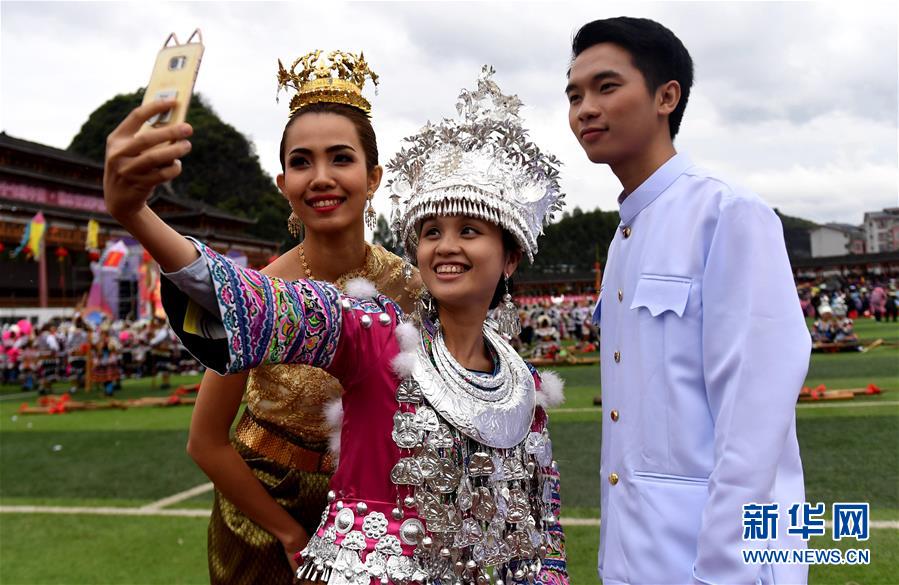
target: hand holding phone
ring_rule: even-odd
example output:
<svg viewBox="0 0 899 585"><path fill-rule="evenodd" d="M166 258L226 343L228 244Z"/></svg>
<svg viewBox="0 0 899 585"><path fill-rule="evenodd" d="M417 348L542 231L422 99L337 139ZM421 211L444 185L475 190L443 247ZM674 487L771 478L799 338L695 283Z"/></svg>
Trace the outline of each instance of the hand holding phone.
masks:
<svg viewBox="0 0 899 585"><path fill-rule="evenodd" d="M184 44L179 44L175 33L170 33L158 55L151 77L146 89L142 105L161 100L175 100L176 104L173 108L153 116L138 130L138 134L153 128L159 128L184 122L186 116L204 50L201 31L197 28Z"/></svg>

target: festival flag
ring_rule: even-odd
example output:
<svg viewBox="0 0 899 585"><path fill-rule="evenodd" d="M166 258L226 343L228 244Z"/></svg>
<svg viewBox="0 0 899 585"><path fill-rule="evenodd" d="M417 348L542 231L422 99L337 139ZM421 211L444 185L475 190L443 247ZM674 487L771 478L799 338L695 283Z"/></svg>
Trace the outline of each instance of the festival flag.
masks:
<svg viewBox="0 0 899 585"><path fill-rule="evenodd" d="M42 212L38 212L26 226L21 240L19 244L10 254L12 258L16 257L24 250L33 257L34 260L39 260L46 226L45 219Z"/></svg>
<svg viewBox="0 0 899 585"><path fill-rule="evenodd" d="M88 297L87 309L100 310L111 316L116 315L118 311L119 297L118 277L124 261L128 254L128 249L125 243L120 240L113 243L109 241L98 263L92 263L91 267L94 277Z"/></svg>
<svg viewBox="0 0 899 585"><path fill-rule="evenodd" d="M139 319L166 318L161 301L161 283L158 265L147 252L143 250L141 262L138 269L139 300L138 307L138 315Z"/></svg>
<svg viewBox="0 0 899 585"><path fill-rule="evenodd" d="M95 249L99 248L98 238L99 234L99 224L95 219L90 219L87 225L87 232L85 244L85 249Z"/></svg>
<svg viewBox="0 0 899 585"><path fill-rule="evenodd" d="M32 219L30 223L31 227L29 238L29 246L31 249L34 260L39 260L42 250L44 237L46 229L46 222L42 212L38 212Z"/></svg>

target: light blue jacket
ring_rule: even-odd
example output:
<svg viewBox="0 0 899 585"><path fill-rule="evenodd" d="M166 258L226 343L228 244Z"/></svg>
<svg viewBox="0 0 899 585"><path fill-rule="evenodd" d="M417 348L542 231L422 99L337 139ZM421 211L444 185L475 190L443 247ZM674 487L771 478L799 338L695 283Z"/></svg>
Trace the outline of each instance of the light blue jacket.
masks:
<svg viewBox="0 0 899 585"><path fill-rule="evenodd" d="M787 534L789 505L804 502L803 476L795 427L795 404L808 368L811 341L802 315L778 217L759 197L694 166L687 157L678 153L621 203L621 223L610 249L596 316L601 325L602 422L602 514L598 570L605 583L806 583L807 567L800 565L745 565L740 550L754 548L805 548L804 540ZM746 503L780 503L777 539L766 542L744 542L742 506Z"/></svg>

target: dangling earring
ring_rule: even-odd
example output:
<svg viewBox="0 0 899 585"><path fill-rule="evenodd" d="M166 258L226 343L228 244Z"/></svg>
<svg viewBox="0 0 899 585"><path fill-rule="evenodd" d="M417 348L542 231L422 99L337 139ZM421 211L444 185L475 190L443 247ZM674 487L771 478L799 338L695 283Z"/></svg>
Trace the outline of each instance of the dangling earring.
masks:
<svg viewBox="0 0 899 585"><path fill-rule="evenodd" d="M364 221L366 225L370 229L374 231L377 227L377 216L375 211L373 207L373 192L370 191L368 194L368 205L365 212L365 217Z"/></svg>
<svg viewBox="0 0 899 585"><path fill-rule="evenodd" d="M422 288L419 298L418 315L417 313L418 321L423 325L430 323L435 325L437 313L434 305L433 298L430 293L426 288L422 287Z"/></svg>
<svg viewBox="0 0 899 585"><path fill-rule="evenodd" d="M408 256L404 254L403 261L402 274L405 282L407 283L413 278L414 272L413 266Z"/></svg>
<svg viewBox="0 0 899 585"><path fill-rule="evenodd" d="M289 232L294 238L299 240L303 239L304 231L304 226L298 216L292 211L287 222L287 228Z"/></svg>
<svg viewBox="0 0 899 585"><path fill-rule="evenodd" d="M509 276L505 276L505 293L499 306L498 306L495 314L499 333L509 339L511 339L521 333L521 325L518 310L512 299L509 288Z"/></svg>

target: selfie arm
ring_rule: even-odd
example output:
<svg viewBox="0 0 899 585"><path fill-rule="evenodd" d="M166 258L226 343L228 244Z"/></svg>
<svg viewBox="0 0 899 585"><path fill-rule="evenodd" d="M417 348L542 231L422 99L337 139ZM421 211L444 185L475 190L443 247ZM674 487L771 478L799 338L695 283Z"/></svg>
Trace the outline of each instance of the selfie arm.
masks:
<svg viewBox="0 0 899 585"><path fill-rule="evenodd" d="M190 151L191 144L187 139L192 133L192 128L186 123L137 133L152 116L174 107L175 101L169 100L145 104L132 111L108 137L104 170L104 196L108 212L130 233L137 239L166 272L176 271L190 264L199 257L197 250L189 241L169 226L146 205L155 187L180 175L181 171L180 159Z"/></svg>

